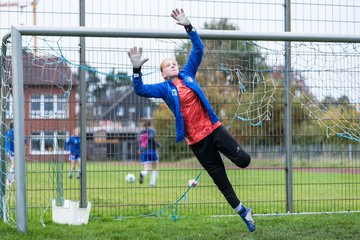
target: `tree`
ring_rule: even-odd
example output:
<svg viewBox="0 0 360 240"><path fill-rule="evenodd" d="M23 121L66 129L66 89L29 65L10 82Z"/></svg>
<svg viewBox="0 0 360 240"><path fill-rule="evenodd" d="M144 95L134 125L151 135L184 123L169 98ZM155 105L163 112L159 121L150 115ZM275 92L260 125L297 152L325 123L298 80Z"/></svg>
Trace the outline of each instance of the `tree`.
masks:
<svg viewBox="0 0 360 240"><path fill-rule="evenodd" d="M239 69L245 74L247 79L254 79L255 72L266 68L265 60L257 46L251 42L240 41L204 40L205 49L205 53L197 75L197 80L212 104L214 111L222 118L224 126L232 117L238 105L238 82L235 78L231 79L231 74L235 74L234 71ZM167 149L170 151L161 151L161 159L172 160L178 160L182 158L192 156L187 150L186 143L175 144L175 141L169 141L168 136L174 137L175 129L173 113L166 111L161 107L154 112L154 118L158 120L155 127L158 129L159 140L163 143L163 149ZM180 66L184 66L189 56L192 44L188 41L175 51L175 57ZM209 29L235 30L236 26L229 23L227 19L222 19L217 22L205 23L204 28ZM258 85L250 84L251 81L243 81L245 86L248 90L259 91L255 89Z"/></svg>
<svg viewBox="0 0 360 240"><path fill-rule="evenodd" d="M96 71L93 71L93 69L90 65L86 64L83 66L81 66L85 69L87 69L85 72L86 85L87 99L91 100L92 99L93 101L94 96L94 94L93 96L94 91L101 82L101 80L98 76ZM74 73L74 77L77 79L81 79L79 77L79 68L77 73Z"/></svg>
<svg viewBox="0 0 360 240"><path fill-rule="evenodd" d="M129 76L124 72L120 72L120 71L115 74L115 69L111 69L113 70L110 73L106 74L105 81L106 82L101 82L97 84L93 90L93 94L95 98L95 100L98 100L103 98L107 95L109 91L121 86L127 86L131 85L131 80Z"/></svg>
<svg viewBox="0 0 360 240"><path fill-rule="evenodd" d="M321 105L322 103L321 109L323 109L324 111L325 108L328 109L333 105L336 105L337 103L335 98L331 96L327 96L322 100Z"/></svg>
<svg viewBox="0 0 360 240"><path fill-rule="evenodd" d="M342 95L342 96L338 98L337 103L342 106L345 107L346 107L350 104L350 100L348 96L344 95Z"/></svg>
<svg viewBox="0 0 360 240"><path fill-rule="evenodd" d="M89 108L87 112L91 117L94 112L92 108L94 107L94 103L99 102L103 99L105 99L108 94L110 90L116 91L119 86L131 86L131 80L129 76L128 76L126 72L122 72L118 71L115 75L115 68L105 76L105 81L99 77L99 72L94 68L87 64L86 65L82 66L85 70L86 88L88 104ZM74 73L75 78L79 79L79 73Z"/></svg>

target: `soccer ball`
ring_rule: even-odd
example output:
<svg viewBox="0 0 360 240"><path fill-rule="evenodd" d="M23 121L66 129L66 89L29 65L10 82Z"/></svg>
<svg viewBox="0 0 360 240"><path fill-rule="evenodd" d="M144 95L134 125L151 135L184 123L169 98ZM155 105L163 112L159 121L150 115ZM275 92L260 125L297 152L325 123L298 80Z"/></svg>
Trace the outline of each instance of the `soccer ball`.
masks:
<svg viewBox="0 0 360 240"><path fill-rule="evenodd" d="M188 182L188 186L191 187L197 187L198 183L195 179L190 179Z"/></svg>
<svg viewBox="0 0 360 240"><path fill-rule="evenodd" d="M135 175L131 173L130 173L128 174L127 174L125 178L126 182L130 183L134 183L135 181Z"/></svg>

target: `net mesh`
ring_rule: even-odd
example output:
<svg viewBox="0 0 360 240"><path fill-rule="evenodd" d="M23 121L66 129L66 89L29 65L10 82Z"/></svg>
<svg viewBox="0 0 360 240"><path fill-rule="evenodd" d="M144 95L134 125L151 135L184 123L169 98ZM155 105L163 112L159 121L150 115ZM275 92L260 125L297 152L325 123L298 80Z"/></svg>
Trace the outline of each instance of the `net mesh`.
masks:
<svg viewBox="0 0 360 240"><path fill-rule="evenodd" d="M172 206L165 209L175 209L176 214L172 213L173 218L177 218L179 202L185 197L187 201L182 204L193 204L183 212L191 212L198 202L205 201L203 195L193 198L187 187L183 195L184 185L173 179L167 181L164 188L174 190L164 198L156 198L156 192L152 198L139 198L135 196L151 194L144 187L134 187L124 182L124 176L129 172L139 172L139 166L133 161L129 163L126 159L137 159L136 141L126 143L126 150L116 149L117 137L121 134L118 130L126 130L126 137L136 138L139 129L136 121L142 117L129 107L129 114L126 118L127 124L122 123L116 118L124 114L120 108L110 111L98 108L100 103L110 108L119 99L116 94L124 97L131 93L132 86L130 80L131 66L126 54L127 49L134 45L134 40L126 39L120 40L106 39L107 47L97 43L96 39L89 38L88 59L85 66L79 64L77 53L79 49L68 38L37 38L37 49L32 45L33 39L24 39L24 91L26 95L25 111L26 161L33 164L28 165L29 208L41 209L41 218L47 211L53 198L61 206L65 198L78 198L79 182L70 181L67 177L68 171L66 142L77 125L79 110L77 91L78 81L78 68L86 70L88 111L87 136L94 139L89 142L87 150L91 164L88 170L91 200L103 205L115 206L115 214L122 216L155 213L164 206ZM197 76L199 82L222 121L231 130L251 133L255 127L260 127L265 134L275 130L283 119L284 107L279 104L284 98L284 92L288 90L292 97L293 122L300 122L292 127L295 134L319 134L319 142L334 136L344 141L351 140L359 142L359 71L359 45L347 43L292 43L292 66L289 74L291 79L290 89L284 88L284 43L276 43L249 41L213 41L205 40L205 54ZM164 57L175 57L182 66L189 55L189 41L151 39L151 50L144 50L144 55L154 60L143 67L145 83L156 83L161 81L158 64ZM0 148L5 151L6 133L14 115L11 80L11 51L9 47L2 55L1 76L2 96L2 114L7 117L1 119L1 125L6 131L2 133L3 144ZM2 211L7 221L15 223L15 185L5 184L10 172L11 162L2 157L1 186L3 190ZM160 135L164 143L173 141L175 131L164 127L173 125L170 113L163 109L163 101L151 100L158 108L149 116L161 123ZM185 170L176 177L183 182L195 177L201 167L190 157L191 153L179 149L173 150L170 145L163 152L163 158L170 157L165 154L176 155L189 160L189 165L183 166ZM95 167L105 160L111 162L110 165ZM193 171L186 170L188 166L196 166ZM132 103L137 103L138 99L131 99ZM104 117L111 114L110 120ZM215 199L224 200L216 195ZM100 209L96 214L102 214ZM101 155L98 151L106 152Z"/></svg>

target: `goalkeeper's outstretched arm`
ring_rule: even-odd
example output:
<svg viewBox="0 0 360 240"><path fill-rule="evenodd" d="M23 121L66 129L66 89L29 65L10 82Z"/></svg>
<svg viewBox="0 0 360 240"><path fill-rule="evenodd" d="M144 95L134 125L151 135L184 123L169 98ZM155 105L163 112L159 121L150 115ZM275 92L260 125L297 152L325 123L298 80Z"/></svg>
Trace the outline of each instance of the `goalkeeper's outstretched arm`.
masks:
<svg viewBox="0 0 360 240"><path fill-rule="evenodd" d="M140 47L133 47L128 51L128 55L132 64L133 68L133 80L135 93L141 96L148 97L163 98L163 93L157 84L144 84L142 81L142 76L141 69L144 63L146 63L149 59L143 57L143 49ZM201 45L201 41L197 34L190 34L196 30L192 26L190 20L186 16L183 9L176 8L171 11L171 17L175 19L177 24L184 26L190 37L192 42L199 42L199 44L194 44L194 46ZM165 80L169 80L173 81L178 78L179 70L178 64L176 59L164 59L161 64L160 68L162 76ZM197 68L201 61L202 53L201 51L195 51L199 53L196 57L192 57L190 62L188 60L189 66L184 68L189 72L193 72L195 73L190 75L195 75ZM194 48L201 50L202 46L198 48ZM193 39L198 38L197 41ZM192 67L188 67L191 65Z"/></svg>

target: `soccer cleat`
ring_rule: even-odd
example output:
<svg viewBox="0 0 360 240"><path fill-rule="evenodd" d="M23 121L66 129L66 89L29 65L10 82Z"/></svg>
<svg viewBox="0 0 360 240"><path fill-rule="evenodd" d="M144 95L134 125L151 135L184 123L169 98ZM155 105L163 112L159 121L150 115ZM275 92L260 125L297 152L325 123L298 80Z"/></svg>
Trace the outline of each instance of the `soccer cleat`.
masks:
<svg viewBox="0 0 360 240"><path fill-rule="evenodd" d="M253 214L251 209L245 207L245 212L241 213L240 215L243 220L246 224L248 229L249 229L250 232L253 232L255 229L255 223L252 217Z"/></svg>
<svg viewBox="0 0 360 240"><path fill-rule="evenodd" d="M144 179L143 175L142 174L141 172L139 178L139 183L142 184Z"/></svg>
<svg viewBox="0 0 360 240"><path fill-rule="evenodd" d="M71 174L69 174L69 178L72 179L73 175Z"/></svg>

